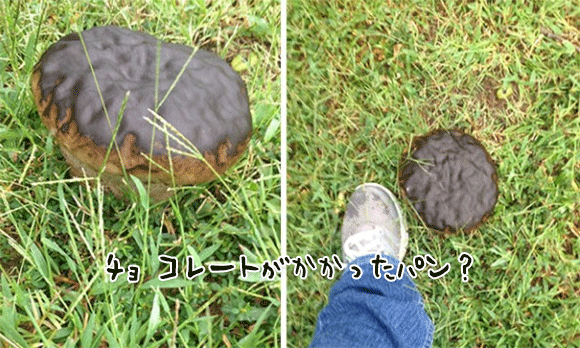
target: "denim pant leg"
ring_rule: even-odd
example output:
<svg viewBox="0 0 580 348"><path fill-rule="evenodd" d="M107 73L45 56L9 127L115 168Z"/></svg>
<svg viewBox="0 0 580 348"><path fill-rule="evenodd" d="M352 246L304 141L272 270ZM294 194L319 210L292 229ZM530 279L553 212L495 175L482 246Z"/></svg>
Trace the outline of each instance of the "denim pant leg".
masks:
<svg viewBox="0 0 580 348"><path fill-rule="evenodd" d="M352 279L353 272L347 267L341 277L335 284L330 292L328 305L320 312L315 333L310 347L346 348L361 347L379 348L384 347L431 347L433 338L434 326L424 309L422 297L406 271L403 277L392 282L384 278L385 272L381 270L381 279L376 279L373 274L373 267L370 261L375 255L369 255L358 258L351 263L359 266L363 273L359 279ZM388 273L394 276L397 272L398 260L388 255L381 256L394 266Z"/></svg>

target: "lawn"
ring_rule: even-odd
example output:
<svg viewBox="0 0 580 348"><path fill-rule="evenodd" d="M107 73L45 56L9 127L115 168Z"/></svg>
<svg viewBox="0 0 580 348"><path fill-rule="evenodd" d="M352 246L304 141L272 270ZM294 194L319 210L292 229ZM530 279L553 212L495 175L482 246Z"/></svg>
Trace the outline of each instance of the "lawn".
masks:
<svg viewBox="0 0 580 348"><path fill-rule="evenodd" d="M246 254L250 263L257 264L277 258L280 253L280 73L278 64L280 52L280 7L277 1L265 1L251 6L245 2L219 1L112 1L36 2L0 0L0 37L0 293L0 342L6 347L278 347L280 340L280 280L265 281L256 276L241 281L238 268L230 273L204 273L189 281L181 274L174 280L160 281L158 277L169 270L168 264L160 262L158 256L162 254L178 258L181 273L190 255L197 266L232 262L238 265L240 254ZM103 192L99 178L73 179L57 144L42 123L34 105L29 81L33 66L50 44L71 32L109 24L144 31L164 40L210 50L229 62L247 84L254 129L248 149L239 162L217 181L178 189L175 196L165 202L151 203L145 192L135 193L122 200ZM113 283L104 271L108 254L113 252L122 267L139 266L141 276L137 283L129 283L125 272Z"/></svg>
<svg viewBox="0 0 580 348"><path fill-rule="evenodd" d="M422 271L415 281L425 300L425 309L435 324L434 347L580 347L580 167L580 7L563 1L546 2L384 1L288 1L288 236L288 255L330 256L341 251L339 230L348 199L359 183L380 182L402 199L397 180L400 158L409 148L412 138L438 128L460 128L480 140L497 164L500 194L493 216L474 233L444 235L428 229L414 217L410 203L402 201L409 221L410 243L404 262L411 262L415 255L431 254L440 264L450 263L451 270L435 281ZM306 347L312 337L318 312L324 307L333 282L312 271L304 281L288 272L288 347ZM463 282L458 255L465 251L474 257L467 282Z"/></svg>

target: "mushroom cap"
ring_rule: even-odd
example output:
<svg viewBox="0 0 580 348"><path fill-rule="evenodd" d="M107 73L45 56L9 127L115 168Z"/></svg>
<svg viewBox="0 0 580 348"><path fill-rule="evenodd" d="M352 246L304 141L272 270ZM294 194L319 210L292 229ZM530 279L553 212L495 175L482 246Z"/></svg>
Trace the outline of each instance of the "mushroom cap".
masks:
<svg viewBox="0 0 580 348"><path fill-rule="evenodd" d="M409 198L420 217L428 227L441 231L454 232L460 229L467 232L476 228L492 214L498 195L497 175L494 163L484 147L474 137L457 130L436 130L426 135L418 137L413 140L411 148L411 156L403 155L402 164L399 175L399 183L404 194Z"/></svg>
<svg viewBox="0 0 580 348"><path fill-rule="evenodd" d="M150 169L152 180L170 186L174 182L179 185L196 184L215 179L214 169L220 175L239 158L247 146L251 133L252 123L245 84L237 73L223 60L214 54L200 49L196 51L181 75L181 71L195 49L187 46L163 42L148 34L112 26L103 26L65 36L46 50L34 68L31 80L35 101L43 122L55 136L75 174L80 176L83 170L93 174L102 166L127 90L129 94L115 140L121 151L112 150L107 161L105 172L116 177L124 171L145 181ZM177 141L155 128L145 117L157 124L161 124L149 110L153 110L191 142L213 169L209 168L198 156L188 156L174 152L168 152L167 142L170 148L192 153ZM150 155L157 164L152 166L144 154ZM156 104L161 102L174 83L171 92L156 110ZM173 168L173 175L167 171Z"/></svg>

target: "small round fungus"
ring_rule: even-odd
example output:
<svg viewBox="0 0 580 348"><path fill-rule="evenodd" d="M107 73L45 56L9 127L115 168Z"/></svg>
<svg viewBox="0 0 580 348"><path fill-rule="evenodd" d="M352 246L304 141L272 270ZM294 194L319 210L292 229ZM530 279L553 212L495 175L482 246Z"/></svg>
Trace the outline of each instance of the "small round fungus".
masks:
<svg viewBox="0 0 580 348"><path fill-rule="evenodd" d="M35 66L31 80L35 102L43 122L54 136L75 176L95 176L104 163L103 183L118 196L123 194L123 171L138 178L145 184L150 179L151 197L156 200L166 198L173 194L169 187L203 183L213 179L235 163L247 147L251 133L252 124L246 87L240 76L223 60L214 54L200 49L195 51L191 47L163 42L148 34L112 26L105 26L67 35L49 47ZM107 157L107 151L116 131L115 141Z"/></svg>
<svg viewBox="0 0 580 348"><path fill-rule="evenodd" d="M498 195L497 175L495 166L489 155L482 145L471 136L456 130L436 130L426 135L418 137L413 140L411 147L411 155L404 154L399 175L399 183L404 194L408 197L421 218L427 226L440 231L454 232L460 229L467 232L476 228L488 217L492 214Z"/></svg>

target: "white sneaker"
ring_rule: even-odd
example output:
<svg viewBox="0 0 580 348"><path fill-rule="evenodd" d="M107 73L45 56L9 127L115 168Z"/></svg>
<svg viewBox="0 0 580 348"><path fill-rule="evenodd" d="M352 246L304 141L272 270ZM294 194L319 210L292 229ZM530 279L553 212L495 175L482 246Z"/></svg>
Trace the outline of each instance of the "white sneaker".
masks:
<svg viewBox="0 0 580 348"><path fill-rule="evenodd" d="M408 243L408 236L406 223L404 215L395 197L387 188L375 183L367 183L357 187L350 200L345 215L341 231L342 235L343 256L349 262L363 255L382 253L390 255L400 260L404 259Z"/></svg>

